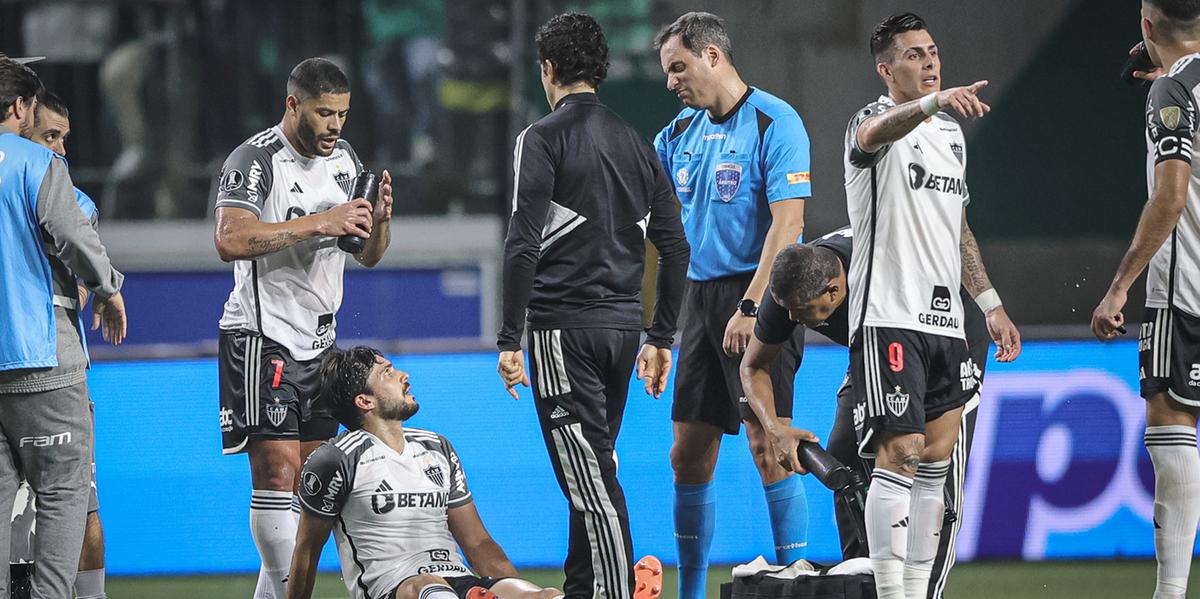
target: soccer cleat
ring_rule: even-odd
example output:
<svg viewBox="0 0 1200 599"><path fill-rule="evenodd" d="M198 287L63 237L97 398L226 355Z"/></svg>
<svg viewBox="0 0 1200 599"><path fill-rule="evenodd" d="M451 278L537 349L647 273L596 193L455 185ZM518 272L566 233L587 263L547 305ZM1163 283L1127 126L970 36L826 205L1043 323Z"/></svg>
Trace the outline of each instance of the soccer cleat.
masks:
<svg viewBox="0 0 1200 599"><path fill-rule="evenodd" d="M660 560L654 556L648 555L639 560L634 566L635 586L634 599L656 599L660 596L662 589L663 570Z"/></svg>
<svg viewBox="0 0 1200 599"><path fill-rule="evenodd" d="M475 586L468 590L466 595L466 599L498 599L496 594L489 590L483 587Z"/></svg>

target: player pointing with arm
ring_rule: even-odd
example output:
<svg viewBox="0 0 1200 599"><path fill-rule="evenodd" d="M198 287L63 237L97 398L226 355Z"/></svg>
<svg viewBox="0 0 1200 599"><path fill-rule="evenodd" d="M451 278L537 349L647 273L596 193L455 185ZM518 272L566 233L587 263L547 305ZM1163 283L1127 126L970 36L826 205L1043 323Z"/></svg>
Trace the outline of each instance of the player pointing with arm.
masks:
<svg viewBox="0 0 1200 599"><path fill-rule="evenodd" d="M350 145L340 137L350 106L350 85L344 73L328 59L312 58L299 63L289 75L284 116L278 125L254 135L232 152L223 166L216 204L215 246L221 259L234 262L234 285L220 321L219 362L220 407L219 418L225 454L249 452L252 481L250 530L263 561L255 598L284 597L297 520L293 499L302 460L321 442L337 433L337 424L317 396L320 356L336 342L335 315L341 303L345 253L335 246L339 235L370 237L357 259L368 267L378 263L388 245L392 198L390 174L384 171L375 206L361 198L345 201L362 166Z"/></svg>
<svg viewBox="0 0 1200 599"><path fill-rule="evenodd" d="M1195 91L1200 83L1200 4L1179 0L1147 0L1142 3L1141 28L1145 45L1156 68L1139 76L1153 80L1145 108L1149 200L1144 207L1131 244L1119 266L1108 291L1092 315L1092 331L1102 342L1114 339L1126 323L1123 313L1129 288L1148 265L1145 317L1139 335L1141 394L1147 403L1145 441L1155 472L1154 536L1158 569L1154 599L1183 599L1186 591L1200 509L1200 460L1196 448L1196 426L1200 403L1200 275L1200 195L1195 191L1200 184L1193 147L1199 128L1197 114L1198 102Z"/></svg>

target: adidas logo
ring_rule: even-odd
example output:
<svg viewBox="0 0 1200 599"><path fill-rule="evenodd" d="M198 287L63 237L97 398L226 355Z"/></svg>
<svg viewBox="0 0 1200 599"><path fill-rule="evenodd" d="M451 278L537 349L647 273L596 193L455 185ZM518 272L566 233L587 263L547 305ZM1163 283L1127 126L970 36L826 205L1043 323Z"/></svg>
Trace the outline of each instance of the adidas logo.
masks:
<svg viewBox="0 0 1200 599"><path fill-rule="evenodd" d="M296 193L303 193L303 191L300 186L299 187L298 182L294 183L290 190L291 192Z"/></svg>
<svg viewBox="0 0 1200 599"><path fill-rule="evenodd" d="M552 419L557 419L564 418L570 416L569 412L560 406L556 406L554 410L551 412L550 417Z"/></svg>
<svg viewBox="0 0 1200 599"><path fill-rule="evenodd" d="M905 518L896 523L891 526L891 528L907 528L909 518L906 516Z"/></svg>

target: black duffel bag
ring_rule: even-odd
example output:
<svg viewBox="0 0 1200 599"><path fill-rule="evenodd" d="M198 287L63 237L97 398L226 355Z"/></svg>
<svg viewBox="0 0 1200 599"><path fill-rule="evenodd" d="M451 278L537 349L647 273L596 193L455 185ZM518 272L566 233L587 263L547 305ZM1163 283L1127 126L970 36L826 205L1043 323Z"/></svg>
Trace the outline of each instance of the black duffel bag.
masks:
<svg viewBox="0 0 1200 599"><path fill-rule="evenodd" d="M793 579L783 579L767 576L765 572L750 576L735 578L733 582L721 584L721 599L877 599L873 575L868 574L848 575L809 575L799 576Z"/></svg>

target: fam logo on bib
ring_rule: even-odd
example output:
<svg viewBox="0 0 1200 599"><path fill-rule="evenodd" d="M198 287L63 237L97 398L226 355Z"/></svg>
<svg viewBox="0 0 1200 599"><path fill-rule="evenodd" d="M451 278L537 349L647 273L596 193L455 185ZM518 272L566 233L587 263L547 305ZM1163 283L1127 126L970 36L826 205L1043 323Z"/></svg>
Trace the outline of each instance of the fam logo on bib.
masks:
<svg viewBox="0 0 1200 599"><path fill-rule="evenodd" d="M724 202L730 202L739 189L742 177L743 166L733 163L721 163L716 166L715 175L717 189L720 199Z"/></svg>

